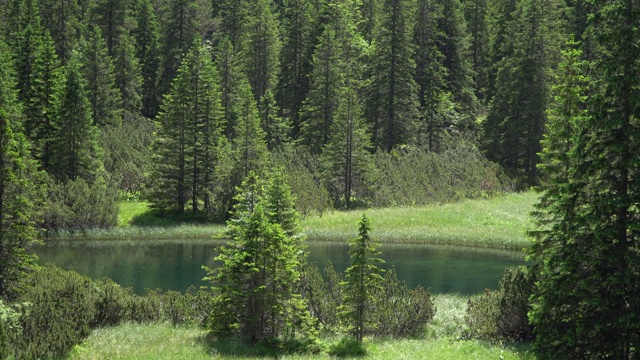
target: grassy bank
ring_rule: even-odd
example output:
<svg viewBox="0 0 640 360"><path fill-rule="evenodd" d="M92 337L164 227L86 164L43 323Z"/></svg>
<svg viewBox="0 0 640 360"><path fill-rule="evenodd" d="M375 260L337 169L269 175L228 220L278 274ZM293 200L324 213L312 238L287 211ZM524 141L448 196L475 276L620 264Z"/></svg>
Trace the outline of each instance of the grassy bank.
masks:
<svg viewBox="0 0 640 360"><path fill-rule="evenodd" d="M521 249L527 246L528 240L525 233L529 226L528 215L538 196L531 192L492 197L487 199L468 200L456 203L418 207L406 207L371 209L365 210L373 225L373 235L388 243L441 244L514 249ZM208 239L224 230L224 225L207 225L181 222L173 220L160 218L149 211L148 204L143 202L124 202L120 206L119 226L113 229L89 231L82 234L59 234L60 238L82 238L132 240L141 239ZM314 241L336 241L343 242L357 235L357 223L363 211L334 211L318 216L312 216L302 219L301 224L309 240Z"/></svg>
<svg viewBox="0 0 640 360"><path fill-rule="evenodd" d="M120 326L100 329L94 332L85 342L74 349L67 360L112 359L167 359L171 360L188 359L259 359L270 358L254 354L255 350L239 343L217 342L207 335L206 331L196 327L175 327L165 324L142 325L126 324ZM366 358L375 359L459 359L492 359L535 359L524 347L494 345L474 340L459 340L464 326L464 314L466 299L462 297L449 295L439 295L434 298L437 309L435 318L428 328L424 339L383 340L367 339L366 344L367 354ZM333 358L324 353L315 355L306 354L302 355L270 356L281 359L326 359ZM324 339L325 344L329 346L339 339Z"/></svg>

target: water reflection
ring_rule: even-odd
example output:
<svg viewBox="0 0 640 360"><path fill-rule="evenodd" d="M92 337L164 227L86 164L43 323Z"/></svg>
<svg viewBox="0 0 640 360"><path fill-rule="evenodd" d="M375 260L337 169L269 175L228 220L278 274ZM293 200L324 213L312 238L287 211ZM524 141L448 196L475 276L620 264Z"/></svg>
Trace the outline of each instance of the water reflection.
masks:
<svg viewBox="0 0 640 360"><path fill-rule="evenodd" d="M217 254L219 243L163 242L150 244L110 241L102 243L89 242L51 243L37 250L41 263L52 263L60 267L73 270L93 278L107 277L126 287L132 287L136 293L144 293L146 289L159 289L184 291L191 286L209 285L201 280L205 275L202 264L212 268L218 265L213 259ZM421 285L435 293L451 293L472 294L481 292L486 288L495 288L505 268L524 264L524 257L520 252L432 245L382 245L381 250L386 263L383 267L395 266L399 278L405 281L411 287ZM338 271L344 271L349 264L348 246L344 244L314 242L306 244L310 261L316 262L322 269L330 260Z"/></svg>

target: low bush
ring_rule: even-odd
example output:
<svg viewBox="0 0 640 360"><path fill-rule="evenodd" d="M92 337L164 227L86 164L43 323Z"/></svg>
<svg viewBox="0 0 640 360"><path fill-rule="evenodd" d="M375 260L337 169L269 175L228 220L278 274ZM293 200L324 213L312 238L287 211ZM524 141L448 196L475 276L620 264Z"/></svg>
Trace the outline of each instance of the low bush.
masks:
<svg viewBox="0 0 640 360"><path fill-rule="evenodd" d="M322 331L329 332L334 332L338 330L340 326L338 310L342 304L341 282L344 280L341 274L337 273L329 261L325 268L324 276L316 264L305 262L302 267L300 280L297 290L307 302L310 314L317 320L317 324Z"/></svg>
<svg viewBox="0 0 640 360"><path fill-rule="evenodd" d="M528 321L528 313L530 309L529 299L533 291L535 278L530 270L526 267L508 268L499 284L498 291L486 290L484 294L476 298L469 300L466 321L469 329L468 336L491 341L532 341L534 337L532 328Z"/></svg>
<svg viewBox="0 0 640 360"><path fill-rule="evenodd" d="M109 228L115 226L117 222L119 209L118 205L119 195L117 190L113 188L104 178L99 177L94 183L90 184L80 178L63 183L49 178L47 200L43 210L43 228L49 231L57 231L61 230L78 231L96 228Z"/></svg>
<svg viewBox="0 0 640 360"><path fill-rule="evenodd" d="M418 337L422 335L428 322L433 319L435 312L433 300L429 292L420 286L413 290L409 289L404 282L398 279L395 269L391 268L386 273L380 289L372 294L373 299L371 313L371 326L365 333L379 337L389 336L394 338L407 337Z"/></svg>

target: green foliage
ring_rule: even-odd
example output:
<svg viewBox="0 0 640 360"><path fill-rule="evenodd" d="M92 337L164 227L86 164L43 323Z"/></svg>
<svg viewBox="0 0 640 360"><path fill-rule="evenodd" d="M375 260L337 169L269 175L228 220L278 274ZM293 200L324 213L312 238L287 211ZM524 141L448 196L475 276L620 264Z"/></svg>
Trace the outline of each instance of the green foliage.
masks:
<svg viewBox="0 0 640 360"><path fill-rule="evenodd" d="M29 252L30 247L37 242L37 224L38 210L43 198L43 192L41 174L36 168L37 164L30 157L28 142L22 132L22 119L21 108L17 101L17 97L11 62L10 53L4 43L0 40L0 298L11 298L17 294L21 288L20 282L34 265L36 257Z"/></svg>
<svg viewBox="0 0 640 360"><path fill-rule="evenodd" d="M477 338L494 341L506 341L510 342L521 341L530 341L534 339L533 329L528 320L528 314L531 309L530 298L533 293L535 280L535 274L529 269L525 267L506 269L497 291L486 290L484 294L468 301L466 321L469 330L468 335Z"/></svg>
<svg viewBox="0 0 640 360"><path fill-rule="evenodd" d="M117 224L119 194L117 190L102 177L98 177L94 183L89 183L81 178L64 182L49 178L47 182L48 187L47 202L43 208L42 221L42 227L47 230L56 231L63 230L78 231L99 228L110 228Z"/></svg>
<svg viewBox="0 0 640 360"><path fill-rule="evenodd" d="M433 319L436 310L430 293L422 287L410 290L403 281L399 280L393 267L387 271L380 288L376 289L372 292L373 301L370 309L372 325L366 329L366 333L374 336L399 338L406 337L419 337L423 335L427 324Z"/></svg>
<svg viewBox="0 0 640 360"><path fill-rule="evenodd" d="M313 339L315 335L311 326L312 321L305 307L305 302L294 290L294 285L299 279L299 254L301 247L297 232L297 215L293 210L293 205L288 187L282 176L277 174L265 186L254 173L250 173L240 190L225 236L231 239L229 245L222 247L216 260L222 261L222 266L215 270L207 269L209 274L206 279L214 282L215 297L213 301L212 317L208 325L214 333L225 335L234 335L242 337L254 344L264 341L271 341L279 338L295 340L297 331L301 331L303 339Z"/></svg>
<svg viewBox="0 0 640 360"><path fill-rule="evenodd" d="M329 193L321 179L322 178L319 157L311 154L299 147L288 147L279 151L272 153L271 162L273 167L283 167L287 169L288 179L288 183L296 200L296 209L303 217L314 214L321 214L328 210L331 205Z"/></svg>
<svg viewBox="0 0 640 360"><path fill-rule="evenodd" d="M375 207L418 205L449 202L469 198L475 198L492 195L510 190L510 182L498 165L489 161L472 145L463 143L439 154L410 148L405 151L400 151L390 154L376 154L375 159L377 171L376 186L371 204Z"/></svg>
<svg viewBox="0 0 640 360"><path fill-rule="evenodd" d="M366 328L372 323L371 312L372 304L375 303L374 293L382 287L381 269L376 265L385 261L377 257L381 254L377 249L380 245L379 241L370 237L369 233L371 229L369 219L363 214L359 224L359 237L349 241L349 252L352 262L351 266L345 271L344 294L342 308L343 321L347 326L350 333L357 342L361 343L366 332ZM378 325L373 322L373 326Z"/></svg>
<svg viewBox="0 0 640 360"><path fill-rule="evenodd" d="M354 340L350 338L342 338L339 342L331 345L328 351L329 354L335 356L339 358L354 357L363 357L367 355L367 351L364 345L360 342Z"/></svg>
<svg viewBox="0 0 640 360"><path fill-rule="evenodd" d="M0 359L8 359L12 356L14 351L11 345L19 342L22 336L22 330L20 326L20 319L27 310L28 308L28 304L14 304L6 303L0 299Z"/></svg>
<svg viewBox="0 0 640 360"><path fill-rule="evenodd" d="M331 262L327 263L323 275L315 263L311 263L304 261L301 266L301 276L300 281L297 285L298 291L304 299L306 299L310 314L314 318L320 331L324 333L334 333L339 330L341 323L339 313L339 309L342 304L343 300L342 288L343 276L336 272Z"/></svg>

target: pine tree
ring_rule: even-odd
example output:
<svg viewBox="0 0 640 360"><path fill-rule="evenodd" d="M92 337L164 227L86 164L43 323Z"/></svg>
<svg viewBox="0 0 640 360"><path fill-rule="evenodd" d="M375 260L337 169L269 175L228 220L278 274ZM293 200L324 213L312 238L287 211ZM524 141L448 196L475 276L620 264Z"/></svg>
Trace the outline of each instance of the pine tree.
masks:
<svg viewBox="0 0 640 360"><path fill-rule="evenodd" d="M211 2L205 2L194 0L167 0L162 2L164 17L160 18L163 25L162 30L161 43L160 47L161 51L161 73L158 86L161 94L168 93L172 82L175 76L183 58L189 50L194 40L198 36L203 37L202 30L204 22L209 22L208 18L211 14Z"/></svg>
<svg viewBox="0 0 640 360"><path fill-rule="evenodd" d="M279 60L281 44L279 37L279 24L275 14L271 10L271 0L250 0L249 5L252 10L247 17L245 29L244 28L246 39L239 48L242 55L243 63L243 67L246 74L256 101L260 101L267 91L275 91L277 83L279 66Z"/></svg>
<svg viewBox="0 0 640 360"><path fill-rule="evenodd" d="M496 79L497 87L484 126L484 144L488 158L499 163L509 170L513 175L519 177L520 186L537 185L540 144L546 120L546 111L550 98L550 89L551 77L559 59L559 45L561 26L558 19L563 6L559 1L528 0L521 3L513 15L515 19L511 45L514 49L513 54L503 58Z"/></svg>
<svg viewBox="0 0 640 360"><path fill-rule="evenodd" d="M82 70L87 86L87 95L90 103L93 116L94 124L102 128L106 126L119 126L122 122L122 118L121 99L120 94L115 87L114 66L110 58L107 54L106 43L103 38L99 27L90 27L86 40L82 48L83 63L82 64Z"/></svg>
<svg viewBox="0 0 640 360"><path fill-rule="evenodd" d="M515 32L514 16L519 0L496 0L489 3L488 9L489 27L489 48L488 52L489 62L489 67L487 77L487 85L485 102L489 103L497 90L496 77L501 64L502 59L512 56L514 52L512 37Z"/></svg>
<svg viewBox="0 0 640 360"><path fill-rule="evenodd" d="M78 52L74 50L65 68L65 79L58 98L58 105L56 109L56 120L52 143L53 153L51 161L51 168L49 173L58 180L63 182L80 178L90 183L94 181L102 167L101 158L101 150L98 144L98 129L93 124L91 105L87 97L86 84L81 72L81 66Z"/></svg>
<svg viewBox="0 0 640 360"><path fill-rule="evenodd" d="M466 34L466 26L459 0L446 0L442 2L442 15L439 19L439 28L443 37L439 43L440 52L443 54L443 65L447 69L446 78L447 91L450 92L454 102L460 105L460 112L472 117L477 113L477 100L474 92L475 88L473 82L471 65L468 61L467 54L467 50L468 46ZM474 121L470 118L464 128L473 127Z"/></svg>
<svg viewBox="0 0 640 360"><path fill-rule="evenodd" d="M160 101L160 95L157 88L160 62L159 43L159 25L151 1L147 0L137 0L133 15L137 22L137 27L132 30L132 34L135 39L136 49L136 57L139 63L141 79L142 109L141 112L146 117L152 119L157 115Z"/></svg>
<svg viewBox="0 0 640 360"><path fill-rule="evenodd" d="M5 44L0 41L0 299L12 299L16 294L19 288L18 283L35 263L36 257L28 251L37 240L36 210L43 197L40 175L37 171L35 161L30 159L28 142L21 131L21 110L17 98L14 74L12 68L11 52Z"/></svg>
<svg viewBox="0 0 640 360"><path fill-rule="evenodd" d="M474 74L473 82L475 83L476 97L482 102L487 80L487 74L489 66L488 58L489 42L488 22L487 18L488 8L487 0L464 0L462 3L462 9L467 25L467 31L470 37L469 51L470 51L472 69Z"/></svg>
<svg viewBox="0 0 640 360"><path fill-rule="evenodd" d="M217 151L222 141L223 121L220 103L220 92L217 75L211 59L211 53L207 46L195 44L182 63L172 86L171 94L166 96L162 107L163 111L159 114L157 136L153 146L155 167L153 174L153 190L150 198L155 208L183 213L189 204L193 215L202 209L211 210L210 194L218 158Z"/></svg>
<svg viewBox="0 0 640 360"><path fill-rule="evenodd" d="M377 249L380 245L378 240L371 238L369 234L371 227L369 220L364 213L359 223L359 237L351 240L349 246L350 248L349 253L351 258L352 264L345 272L345 276L343 304L344 308L343 314L345 324L348 324L351 334L359 344L362 342L369 316L367 311L370 307L373 291L381 287L382 278L380 274L383 271L376 265L385 261L377 257L381 254Z"/></svg>
<svg viewBox="0 0 640 360"><path fill-rule="evenodd" d="M574 358L604 358L631 359L636 357L639 344L640 284L640 257L637 250L640 237L637 226L639 219L637 208L639 202L638 157L638 131L637 120L640 113L638 94L638 73L640 15L637 0L595 1L594 24L599 30L597 44L607 51L599 55L597 71L593 73L596 89L588 101L588 117L578 124L572 142L568 181L555 187L556 195L553 206L545 208L551 221L542 224L542 236L537 237L534 257L540 264L539 278L533 298L533 309L529 316L536 334L534 349L539 357ZM562 101L571 101L569 96Z"/></svg>
<svg viewBox="0 0 640 360"><path fill-rule="evenodd" d="M225 133L229 141L235 137L235 128L238 121L239 104L237 100L239 96L239 92L242 84L247 81L245 76L240 66L238 56L228 38L224 37L219 42L216 51L216 63L220 76L220 86L222 105L226 127Z"/></svg>
<svg viewBox="0 0 640 360"><path fill-rule="evenodd" d="M224 263L214 271L208 269L209 275L206 279L214 281L215 292L213 317L210 322L210 328L217 334L235 334L243 336L253 343L282 336L293 339L297 328L307 332L306 336L312 335L308 311L300 295L294 293L294 284L300 279L299 260L298 253L301 249L299 240L287 234L295 231L298 226L289 191L282 179L268 182L266 195L264 191L264 186L254 173L249 173L237 196L232 219L228 221L227 237L231 238L229 245L222 247L220 255L215 259ZM286 220L281 225L280 220Z"/></svg>
<svg viewBox="0 0 640 360"><path fill-rule="evenodd" d="M85 24L83 24L83 18L86 14L88 2L79 2L76 0L41 0L40 3L42 23L45 28L48 29L55 45L56 52L62 64L65 65L70 57L73 49L76 49L78 44L82 38L83 31L85 31Z"/></svg>
<svg viewBox="0 0 640 360"><path fill-rule="evenodd" d="M411 39L413 32L412 14L416 13L412 1L404 0L385 0L382 9L382 19L379 30L375 39L376 46L372 66L374 71L368 91L368 101L365 111L365 116L371 123L373 134L374 145L390 152L394 147L413 142L419 114L418 88L414 80L415 64L413 57L413 47Z"/></svg>
<svg viewBox="0 0 640 360"><path fill-rule="evenodd" d="M335 113L331 140L326 145L323 152L323 158L326 165L325 176L334 196L336 204L344 204L345 209L351 208L353 198L365 199L368 194L367 188L370 183L370 178L372 171L372 160L368 149L370 148L369 135L366 130L361 114L360 106L357 95L353 89L347 88L340 97L344 99Z"/></svg>
<svg viewBox="0 0 640 360"><path fill-rule="evenodd" d="M120 91L122 115L124 122L135 122L141 116L142 100L141 90L142 82L140 74L138 60L135 56L133 37L129 34L125 34L116 45L114 49L114 64L116 69L115 76L115 85Z"/></svg>
<svg viewBox="0 0 640 360"><path fill-rule="evenodd" d="M265 134L265 139L268 149L272 151L280 148L284 145L289 142L289 134L292 132L290 128L283 118L278 115L279 109L275 101L272 91L268 90L261 99L259 107L262 128Z"/></svg>
<svg viewBox="0 0 640 360"><path fill-rule="evenodd" d="M380 0L363 0L360 5L362 22L360 25L360 31L364 38L368 43L371 43L376 35L381 22L381 18L384 14L381 14L382 9L382 5Z"/></svg>
<svg viewBox="0 0 640 360"><path fill-rule="evenodd" d="M308 75L311 70L311 61L313 48L312 29L312 5L309 1L301 0L288 1L283 22L283 44L280 56L280 77L276 94L276 100L280 107L284 120L292 127L290 136L296 138L300 130L300 111L309 89L309 82Z"/></svg>
<svg viewBox="0 0 640 360"><path fill-rule="evenodd" d="M247 17L250 11L249 4L249 0L223 0L219 6L220 7L221 21L220 27L224 37L228 38L232 46L237 49L241 48L244 41L245 33L246 35L245 28L247 21Z"/></svg>

